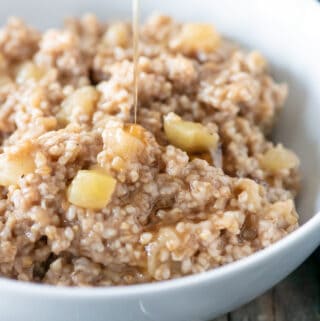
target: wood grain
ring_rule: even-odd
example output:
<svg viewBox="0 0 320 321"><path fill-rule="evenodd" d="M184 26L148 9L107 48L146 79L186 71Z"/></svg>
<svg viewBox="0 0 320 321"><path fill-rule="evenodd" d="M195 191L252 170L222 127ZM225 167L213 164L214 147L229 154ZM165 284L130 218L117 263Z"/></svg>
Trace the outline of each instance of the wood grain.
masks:
<svg viewBox="0 0 320 321"><path fill-rule="evenodd" d="M276 321L320 321L320 268L318 262L317 264L314 258L310 259L285 280L278 285L275 289L275 313Z"/></svg>
<svg viewBox="0 0 320 321"><path fill-rule="evenodd" d="M261 296L254 301L244 306L240 309L234 312L230 316L230 321L275 321L274 318L273 292L273 291L272 290Z"/></svg>
<svg viewBox="0 0 320 321"><path fill-rule="evenodd" d="M229 321L228 316L226 315L224 316L222 316L214 320L215 321Z"/></svg>
<svg viewBox="0 0 320 321"><path fill-rule="evenodd" d="M250 303L229 314L214 320L215 321L320 321L320 266L315 257L311 257L300 267L288 277L274 288Z"/></svg>

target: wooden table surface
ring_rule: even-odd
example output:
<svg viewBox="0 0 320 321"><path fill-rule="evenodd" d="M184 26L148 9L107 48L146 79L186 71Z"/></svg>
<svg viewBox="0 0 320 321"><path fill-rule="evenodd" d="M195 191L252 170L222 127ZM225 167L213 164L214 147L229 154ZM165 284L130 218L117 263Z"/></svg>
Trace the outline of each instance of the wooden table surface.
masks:
<svg viewBox="0 0 320 321"><path fill-rule="evenodd" d="M272 289L260 297L248 304L233 312L214 320L215 321L320 321L320 262L316 260L315 256L311 256L307 261L288 277Z"/></svg>

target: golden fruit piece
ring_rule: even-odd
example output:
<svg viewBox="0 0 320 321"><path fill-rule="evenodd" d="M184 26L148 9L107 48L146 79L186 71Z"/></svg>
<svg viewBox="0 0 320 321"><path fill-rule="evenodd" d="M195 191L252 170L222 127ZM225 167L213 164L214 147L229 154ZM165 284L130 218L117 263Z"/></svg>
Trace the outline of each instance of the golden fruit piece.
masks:
<svg viewBox="0 0 320 321"><path fill-rule="evenodd" d="M136 160L143 151L145 146L142 140L143 136L142 136L142 129L137 129L142 126L137 125L133 125L139 127L128 127L125 124L124 128L110 129L107 134L106 144L111 151L114 156L118 156L127 161L132 161Z"/></svg>
<svg viewBox="0 0 320 321"><path fill-rule="evenodd" d="M215 50L219 45L221 40L219 35L213 26L209 24L197 23L187 23L189 24L184 24L180 33L177 38L172 40L171 47L174 49L181 50L187 54L201 51L204 52L211 52Z"/></svg>
<svg viewBox="0 0 320 321"><path fill-rule="evenodd" d="M62 104L61 110L57 116L60 123L64 124L76 120L79 115L86 115L89 117L91 117L94 111L97 102L99 97L98 91L92 86L86 86L78 89L73 92L70 96L66 98Z"/></svg>
<svg viewBox="0 0 320 321"><path fill-rule="evenodd" d="M125 47L129 44L130 37L128 29L124 23L115 23L109 27L105 33L103 37L103 43L110 47Z"/></svg>
<svg viewBox="0 0 320 321"><path fill-rule="evenodd" d="M144 134L145 130L142 126L135 124L131 124L129 123L124 125L124 130L131 135L137 138L142 141L144 141Z"/></svg>
<svg viewBox="0 0 320 321"><path fill-rule="evenodd" d="M270 148L265 154L264 153L260 159L260 164L262 168L268 171L275 173L285 169L291 169L297 167L299 164L299 160L297 156L291 151L285 148L281 145L276 145L278 146Z"/></svg>
<svg viewBox="0 0 320 321"><path fill-rule="evenodd" d="M100 170L80 170L74 178L69 186L67 195L69 202L75 205L86 208L93 209L99 209L104 208L108 204L115 189L116 185L116 180L112 177L106 173L104 173Z"/></svg>
<svg viewBox="0 0 320 321"><path fill-rule="evenodd" d="M16 82L19 84L25 83L24 82L33 79L31 80L38 81L42 79L40 78L43 78L45 74L45 69L39 66L38 66L31 62L26 62L19 67L18 70L16 77Z"/></svg>
<svg viewBox="0 0 320 321"><path fill-rule="evenodd" d="M18 184L19 179L24 175L31 173L35 170L35 165L33 157L29 155L17 156L9 156L5 154L0 154L0 185L5 186L14 185Z"/></svg>
<svg viewBox="0 0 320 321"><path fill-rule="evenodd" d="M170 143L175 146L187 152L192 153L199 153L208 151L210 149L216 149L219 137L216 133L212 133L204 126L202 124L189 121L183 121L180 117L173 113L169 113L168 115L164 117L164 130L167 138Z"/></svg>

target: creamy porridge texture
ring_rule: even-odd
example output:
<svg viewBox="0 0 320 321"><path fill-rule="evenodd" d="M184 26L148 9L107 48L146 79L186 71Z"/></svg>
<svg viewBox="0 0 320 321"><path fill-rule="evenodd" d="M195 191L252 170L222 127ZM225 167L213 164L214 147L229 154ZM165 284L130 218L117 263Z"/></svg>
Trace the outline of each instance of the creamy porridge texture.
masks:
<svg viewBox="0 0 320 321"><path fill-rule="evenodd" d="M287 95L286 84L277 84L269 74L266 60L258 51L246 51L226 40L209 24L179 23L167 16L153 15L141 26L139 49L139 104L137 124L133 124L133 41L131 25L123 22L101 23L94 16L89 14L80 19L68 19L63 29L38 32L17 18L10 18L0 32L0 251L0 276L21 280L73 286L95 286L129 284L169 279L205 271L238 260L272 244L298 227L298 218L293 201L299 186L298 157L281 144L275 144L267 138Z"/></svg>

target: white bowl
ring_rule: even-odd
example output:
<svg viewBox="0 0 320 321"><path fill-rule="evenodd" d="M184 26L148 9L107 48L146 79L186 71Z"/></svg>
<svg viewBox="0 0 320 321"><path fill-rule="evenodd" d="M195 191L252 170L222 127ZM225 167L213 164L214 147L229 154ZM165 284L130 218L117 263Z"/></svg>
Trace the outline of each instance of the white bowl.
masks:
<svg viewBox="0 0 320 321"><path fill-rule="evenodd" d="M117 321L130 320L139 321L148 320L185 321L206 320L233 309L257 296L278 282L296 268L320 244L320 214L316 214L320 208L320 69L320 4L312 0L268 0L264 1L244 0L227 0L223 1L201 0L152 1L142 0L142 10L144 15L156 10L170 14L179 19L213 22L222 33L251 48L257 48L265 54L273 66L273 72L277 79L288 81L290 88L289 100L278 125L276 137L296 151L301 158L304 181L298 206L302 225L299 229L284 239L264 250L232 264L201 274L159 283L125 287L89 288L63 288L23 283L0 278L0 302L1 320L8 321L55 321L59 320L74 321ZM38 0L11 0L0 3L0 20L2 24L6 17L13 14L21 16L34 25L44 28L59 25L64 15L77 15L87 11L94 11L102 18L122 17L130 18L131 0L112 1L90 0L57 0L50 2Z"/></svg>

